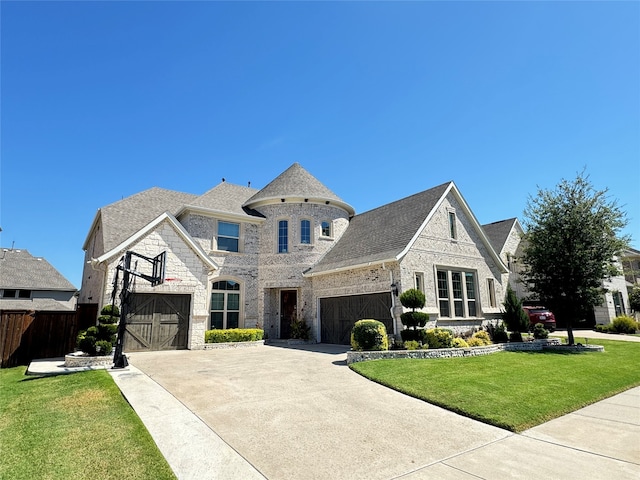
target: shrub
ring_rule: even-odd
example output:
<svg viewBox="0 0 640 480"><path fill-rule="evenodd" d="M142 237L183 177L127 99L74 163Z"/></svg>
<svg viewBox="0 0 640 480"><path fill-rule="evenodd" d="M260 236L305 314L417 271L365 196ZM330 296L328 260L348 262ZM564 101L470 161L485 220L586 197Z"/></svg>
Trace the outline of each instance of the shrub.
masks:
<svg viewBox="0 0 640 480"><path fill-rule="evenodd" d="M521 332L511 332L509 336L509 341L512 342L521 342L523 341Z"/></svg>
<svg viewBox="0 0 640 480"><path fill-rule="evenodd" d="M417 312L413 311L411 312L406 312L401 314L401 321L403 325L409 328L424 327L429 319L429 314L422 312Z"/></svg>
<svg viewBox="0 0 640 480"><path fill-rule="evenodd" d="M492 343L490 337L488 333L484 331L479 331L475 333L474 333L472 337L473 338L478 339L481 343L483 345L489 345Z"/></svg>
<svg viewBox="0 0 640 480"><path fill-rule="evenodd" d="M529 318L527 313L523 310L521 301L517 297L510 285L508 285L504 303L503 302L504 310L502 317L504 322L508 330L512 332L524 332L528 331L529 323Z"/></svg>
<svg viewBox="0 0 640 480"><path fill-rule="evenodd" d="M404 346L405 350L415 350L419 349L419 343L416 341L406 341L405 343L404 341Z"/></svg>
<svg viewBox="0 0 640 480"><path fill-rule="evenodd" d="M414 341L418 342L422 340L421 333L424 330L410 329L405 329L400 331L400 334L403 342L410 341Z"/></svg>
<svg viewBox="0 0 640 480"><path fill-rule="evenodd" d="M453 339L453 343L452 344L453 348L467 348L470 346L469 345L463 338L457 337Z"/></svg>
<svg viewBox="0 0 640 480"><path fill-rule="evenodd" d="M419 309L423 308L425 304L426 299L424 293L417 289L409 289L402 293L399 298L402 305L406 308L411 308L412 310Z"/></svg>
<svg viewBox="0 0 640 480"><path fill-rule="evenodd" d="M626 315L622 315L617 317L612 321L611 325L612 331L623 334L633 334L636 332L638 325L636 321L632 318Z"/></svg>
<svg viewBox="0 0 640 480"><path fill-rule="evenodd" d="M115 305L114 305L109 304L104 306L101 310L101 315L108 316L119 317L120 313L119 308Z"/></svg>
<svg viewBox="0 0 640 480"><path fill-rule="evenodd" d="M364 319L356 322L351 333L351 345L353 349L357 351L380 350L388 350L388 339L386 329L383 323L372 319Z"/></svg>
<svg viewBox="0 0 640 480"><path fill-rule="evenodd" d="M310 333L311 327L303 320L293 319L290 325L290 338L295 339L299 339L307 341L310 339Z"/></svg>
<svg viewBox="0 0 640 480"><path fill-rule="evenodd" d="M427 330L419 330L422 334L422 343L428 345L430 349L448 348L452 347L454 337L451 331L446 329L438 328L435 328Z"/></svg>
<svg viewBox="0 0 640 480"><path fill-rule="evenodd" d="M485 344L483 340L476 337L472 337L466 341L469 347L475 347L484 346Z"/></svg>
<svg viewBox="0 0 640 480"><path fill-rule="evenodd" d="M545 330L543 323L536 323L533 330L533 335L535 339L544 339L548 338L549 332L546 328Z"/></svg>
<svg viewBox="0 0 640 480"><path fill-rule="evenodd" d="M504 343L508 342L509 337L507 331L503 322L496 324L491 324L487 326L487 330L491 339L493 343Z"/></svg>
<svg viewBox="0 0 640 480"><path fill-rule="evenodd" d="M111 353L113 346L111 342L107 340L98 340L95 342L95 346L96 354L103 355L108 355Z"/></svg>
<svg viewBox="0 0 640 480"><path fill-rule="evenodd" d="M80 350L85 353L92 356L96 354L96 344L97 340L95 336L87 335L87 331L83 331L78 335L77 340L77 345Z"/></svg>
<svg viewBox="0 0 640 480"><path fill-rule="evenodd" d="M611 333L615 331L612 324L606 324L608 325L602 324L598 324L594 327L596 331L602 333Z"/></svg>
<svg viewBox="0 0 640 480"><path fill-rule="evenodd" d="M264 331L260 329L213 329L205 332L205 342L210 343L245 342L252 341L257 341L262 340Z"/></svg>

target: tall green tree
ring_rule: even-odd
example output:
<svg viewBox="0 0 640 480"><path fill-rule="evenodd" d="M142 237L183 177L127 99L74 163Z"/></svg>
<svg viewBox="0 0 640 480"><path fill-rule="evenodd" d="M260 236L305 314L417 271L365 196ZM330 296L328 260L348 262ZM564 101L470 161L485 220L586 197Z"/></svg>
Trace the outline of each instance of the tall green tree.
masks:
<svg viewBox="0 0 640 480"><path fill-rule="evenodd" d="M563 180L552 190L538 189L537 195L529 197L524 214L525 235L523 247L524 279L531 284L530 290L567 325L569 345L574 343L573 324L587 315L594 307L602 303L604 290L602 284L603 279L619 273L616 267L615 258L629 243L630 237L620 235L627 222L626 215L614 200L608 198L608 189L596 190L583 171L573 181Z"/></svg>

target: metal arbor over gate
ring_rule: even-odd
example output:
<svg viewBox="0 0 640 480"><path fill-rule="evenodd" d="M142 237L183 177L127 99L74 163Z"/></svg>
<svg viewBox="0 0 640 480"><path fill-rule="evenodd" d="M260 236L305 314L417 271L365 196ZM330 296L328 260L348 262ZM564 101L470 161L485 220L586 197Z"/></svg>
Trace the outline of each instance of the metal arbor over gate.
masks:
<svg viewBox="0 0 640 480"><path fill-rule="evenodd" d="M130 295L132 294L130 277L132 276L141 278L150 282L152 287L162 284L164 282L166 263L166 250L155 257L148 257L132 251L126 251L125 255L121 258L120 262L116 268L116 272L112 296L112 304L114 303L118 286L118 272L123 271L123 284L120 296L121 303L120 318L114 355L114 361L113 368L123 368L127 366L128 362L126 357L123 353L123 346ZM151 274L146 274L136 270L137 266L137 261L133 270L131 267L131 261L132 255L143 260L151 265Z"/></svg>

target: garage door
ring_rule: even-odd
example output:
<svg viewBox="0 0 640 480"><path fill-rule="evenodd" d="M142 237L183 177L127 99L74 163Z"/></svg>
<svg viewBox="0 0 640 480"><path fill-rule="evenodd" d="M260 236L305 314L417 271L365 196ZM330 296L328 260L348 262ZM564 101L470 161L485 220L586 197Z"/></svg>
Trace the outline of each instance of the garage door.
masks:
<svg viewBox="0 0 640 480"><path fill-rule="evenodd" d="M187 335L190 306L190 295L144 294L133 293L131 297L128 315L126 321L126 328L123 347L125 352L186 349L187 345Z"/></svg>
<svg viewBox="0 0 640 480"><path fill-rule="evenodd" d="M391 295L388 291L384 293L326 298L320 299L321 342L336 344L349 344L351 330L356 321L363 319L375 319L384 323L388 333L392 333L392 319L390 311L391 305Z"/></svg>

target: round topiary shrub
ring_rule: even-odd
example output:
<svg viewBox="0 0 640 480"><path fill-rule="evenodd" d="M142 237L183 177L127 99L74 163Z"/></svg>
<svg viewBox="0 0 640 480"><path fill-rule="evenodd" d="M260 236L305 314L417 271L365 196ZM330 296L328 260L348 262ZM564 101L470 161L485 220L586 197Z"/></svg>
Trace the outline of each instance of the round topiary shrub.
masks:
<svg viewBox="0 0 640 480"><path fill-rule="evenodd" d="M386 328L382 322L371 319L364 319L356 322L351 333L351 345L353 350L360 351L369 351L388 350L388 340Z"/></svg>
<svg viewBox="0 0 640 480"><path fill-rule="evenodd" d="M96 336L88 335L86 331L80 333L77 338L77 345L80 350L85 353L89 355L96 355L96 340L97 342Z"/></svg>

